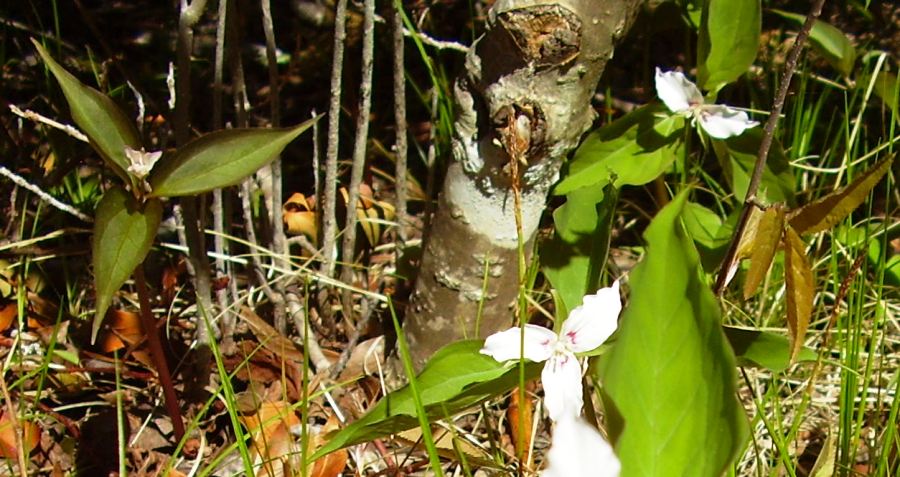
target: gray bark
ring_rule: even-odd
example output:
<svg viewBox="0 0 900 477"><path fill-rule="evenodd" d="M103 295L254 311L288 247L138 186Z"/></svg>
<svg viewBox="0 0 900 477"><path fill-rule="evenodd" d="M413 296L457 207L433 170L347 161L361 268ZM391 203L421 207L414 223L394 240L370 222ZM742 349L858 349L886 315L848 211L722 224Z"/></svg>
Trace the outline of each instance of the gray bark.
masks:
<svg viewBox="0 0 900 477"><path fill-rule="evenodd" d="M456 80L455 93L457 112L453 148L454 160L448 171L430 233L426 240L422 262L403 328L417 370L437 349L457 339L484 337L512 325L518 286L517 233L509 156L518 156L521 197L522 233L530 250L550 189L556 181L564 158L577 144L595 116L590 101L606 62L612 57L615 41L624 35L643 0L498 0L490 10L486 33L476 41L467 56L464 73ZM481 304L483 310L478 324L476 318Z"/></svg>

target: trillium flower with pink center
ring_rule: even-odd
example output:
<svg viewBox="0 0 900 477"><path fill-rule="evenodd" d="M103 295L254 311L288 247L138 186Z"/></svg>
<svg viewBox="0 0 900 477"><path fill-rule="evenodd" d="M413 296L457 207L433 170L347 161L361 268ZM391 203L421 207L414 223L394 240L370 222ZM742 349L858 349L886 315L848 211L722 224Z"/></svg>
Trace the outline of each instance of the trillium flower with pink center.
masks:
<svg viewBox="0 0 900 477"><path fill-rule="evenodd" d="M556 425L553 434L551 447L547 455L548 465L542 473L540 477L619 477L621 465L611 446L594 427L587 423L582 417L570 416L564 416Z"/></svg>
<svg viewBox="0 0 900 477"><path fill-rule="evenodd" d="M517 360L521 357L536 362L545 362L541 377L545 395L544 402L551 419L558 422L563 417L580 415L582 407L582 368L576 354L594 350L604 342L616 329L618 316L621 310L618 280L611 287L603 288L593 295L585 296L582 304L574 309L562 325L559 334L540 326L528 324L523 328L515 327L489 336L480 352L500 361Z"/></svg>
<svg viewBox="0 0 900 477"><path fill-rule="evenodd" d="M695 84L689 80L681 73L676 71L664 72L656 67L655 84L658 95L663 102L673 113L685 115L691 119L693 125L699 124L706 133L713 138L722 139L741 135L745 130L757 126L758 122L750 120L745 112L733 109L725 105L705 104L703 96Z"/></svg>

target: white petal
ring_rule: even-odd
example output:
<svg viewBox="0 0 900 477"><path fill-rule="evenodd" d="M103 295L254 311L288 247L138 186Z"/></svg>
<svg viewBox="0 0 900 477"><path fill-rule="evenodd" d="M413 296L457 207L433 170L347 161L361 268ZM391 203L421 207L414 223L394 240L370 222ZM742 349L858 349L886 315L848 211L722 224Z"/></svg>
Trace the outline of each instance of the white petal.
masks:
<svg viewBox="0 0 900 477"><path fill-rule="evenodd" d="M724 139L742 134L746 129L751 128L759 124L758 122L749 120L748 116L745 112L732 109L726 106L718 105L703 106L700 112L699 119L701 127L713 138Z"/></svg>
<svg viewBox="0 0 900 477"><path fill-rule="evenodd" d="M583 406L582 393L581 366L574 354L568 353L554 353L543 368L541 377L545 395L544 402L552 421L557 421L567 416L579 416Z"/></svg>
<svg viewBox="0 0 900 477"><path fill-rule="evenodd" d="M595 428L579 417L568 417L559 421L554 428L551 447L547 455L548 467L541 473L541 477L619 477L621 465L612 448Z"/></svg>
<svg viewBox="0 0 900 477"><path fill-rule="evenodd" d="M598 290L597 294L585 296L581 305L572 310L561 328L560 339L565 341L569 350L577 353L593 350L599 346L616 330L618 318L622 306L619 291L619 283L617 279L612 286Z"/></svg>
<svg viewBox="0 0 900 477"><path fill-rule="evenodd" d="M698 105L703 104L703 98L701 93L694 83L688 80L681 72L673 71L664 73L656 67L655 85L659 97L668 108L673 112L682 112L687 110L693 105Z"/></svg>
<svg viewBox="0 0 900 477"><path fill-rule="evenodd" d="M530 361L539 362L547 360L551 355L556 344L557 336L554 332L544 327L527 324L524 329L524 354L519 350L522 342L522 330L518 327L511 328L491 335L486 339L480 353L491 356L498 361L518 360L522 356Z"/></svg>

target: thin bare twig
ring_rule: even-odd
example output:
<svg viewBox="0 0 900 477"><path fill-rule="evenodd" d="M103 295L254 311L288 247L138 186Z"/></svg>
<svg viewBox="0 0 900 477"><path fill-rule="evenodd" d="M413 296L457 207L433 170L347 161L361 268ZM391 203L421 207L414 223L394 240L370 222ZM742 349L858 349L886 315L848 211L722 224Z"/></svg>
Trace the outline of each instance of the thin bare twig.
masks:
<svg viewBox="0 0 900 477"><path fill-rule="evenodd" d="M342 273L342 280L347 283L351 283L353 278L354 252L356 244L356 233L357 219L356 209L359 198L359 190L365 166L366 150L368 139L369 116L371 108L371 100L374 54L374 22L375 0L365 0L364 5L363 35L362 46L362 75L360 87L360 101L356 124L356 131L354 139L350 182L349 186L347 208L345 233L343 239L342 257L345 263ZM345 314L349 314L351 293L347 288L343 290L343 301Z"/></svg>
<svg viewBox="0 0 900 477"><path fill-rule="evenodd" d="M89 142L89 140L85 134L73 126L57 122L31 110L22 110L14 105L10 104L9 109L16 115L29 120L41 123L62 131L74 138L83 142Z"/></svg>
<svg viewBox="0 0 900 477"><path fill-rule="evenodd" d="M269 191L271 207L269 211L272 236L272 246L274 254L281 257L282 261L289 267L288 252L284 229L281 205L283 201L281 157L277 157L269 166L271 173L271 187ZM263 20L263 27L266 44L266 57L268 65L270 113L271 121L274 127L280 126L280 118L279 81L276 57L276 47L270 0L262 0L261 4ZM275 329L280 333L285 334L287 330L284 306L275 306L273 312ZM279 303L284 303L285 286L283 279L275 282L275 291L281 299Z"/></svg>
<svg viewBox="0 0 900 477"><path fill-rule="evenodd" d="M346 33L347 0L338 0L336 4L334 41L330 89L325 170L325 180L323 184L324 194L321 204L322 216L322 242L324 258L320 269L322 274L330 278L334 276L335 265L336 221L335 213L336 209L336 192L339 137L339 128L341 109L341 87L343 72L344 45Z"/></svg>
<svg viewBox="0 0 900 477"><path fill-rule="evenodd" d="M401 244L400 251L407 238L406 227L408 223L407 210L407 161L408 153L405 87L404 46L402 16L402 3L398 0L393 2L392 17L393 63L393 86L395 121L396 128L395 151L396 160L395 167L396 208L398 227L398 235Z"/></svg>
<svg viewBox="0 0 900 477"><path fill-rule="evenodd" d="M83 221L91 223L93 218L79 211L73 207L58 200L42 190L37 186L30 183L25 179L0 164L0 174L6 177L19 186L24 188L33 193L41 199L57 209L74 216Z"/></svg>
<svg viewBox="0 0 900 477"><path fill-rule="evenodd" d="M744 234L751 211L757 199L756 195L760 185L769 152L774 139L774 133L790 87L792 77L797 67L799 58L813 25L822 12L824 0L816 0L807 16L806 20L797 37L785 63L785 69L768 119L764 127L764 131L754 169L748 186L747 193L741 215L727 253L720 268L714 290L717 296L722 293L727 283L728 271L735 259L740 238Z"/></svg>

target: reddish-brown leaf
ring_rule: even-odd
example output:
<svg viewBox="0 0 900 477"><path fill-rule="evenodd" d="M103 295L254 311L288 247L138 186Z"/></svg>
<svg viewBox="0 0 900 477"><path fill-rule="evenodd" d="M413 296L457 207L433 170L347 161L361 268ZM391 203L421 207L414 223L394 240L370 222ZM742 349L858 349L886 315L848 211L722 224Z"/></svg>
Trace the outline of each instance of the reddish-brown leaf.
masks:
<svg viewBox="0 0 900 477"><path fill-rule="evenodd" d="M775 204L765 210L759 220L750 251L750 268L745 281L743 292L745 300L752 296L767 274L781 238L784 225L785 210L782 204Z"/></svg>
<svg viewBox="0 0 900 477"><path fill-rule="evenodd" d="M515 388L511 394L510 404L507 413L507 419L509 423L511 436L512 441L516 449L516 453L521 462L527 462L531 460L529 454L532 447L531 438L531 432L533 421L533 404L526 391L524 401L520 399L520 395L519 388Z"/></svg>
<svg viewBox="0 0 900 477"><path fill-rule="evenodd" d="M29 421L18 420L14 423L9 417L8 413L4 412L0 418L0 456L6 459L15 459L18 454L18 449L16 441L16 430L14 424L22 428L22 444L24 448L24 453L27 457L38 444L40 439L40 429L35 422Z"/></svg>
<svg viewBox="0 0 900 477"><path fill-rule="evenodd" d="M6 303L0 303L0 332L4 331L11 326L14 320L17 315L17 307L16 303L12 302Z"/></svg>
<svg viewBox="0 0 900 477"><path fill-rule="evenodd" d="M864 201L870 192L889 169L893 159L893 156L878 163L860 176L850 184L791 212L788 221L790 225L798 234L815 233L831 228L846 217Z"/></svg>
<svg viewBox="0 0 900 477"><path fill-rule="evenodd" d="M795 360L797 355L802 348L806 332L812 312L814 293L814 287L812 269L805 253L805 244L797 233L789 225L785 230L784 236L785 258L785 272L787 303L787 319L791 343L791 363Z"/></svg>

